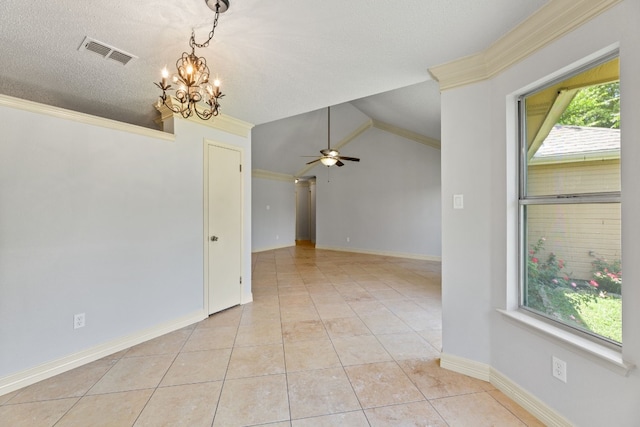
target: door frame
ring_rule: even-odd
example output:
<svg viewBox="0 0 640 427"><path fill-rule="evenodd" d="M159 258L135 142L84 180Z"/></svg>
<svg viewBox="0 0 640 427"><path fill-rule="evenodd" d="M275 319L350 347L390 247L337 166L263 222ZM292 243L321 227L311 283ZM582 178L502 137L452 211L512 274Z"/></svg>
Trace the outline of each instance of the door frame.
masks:
<svg viewBox="0 0 640 427"><path fill-rule="evenodd" d="M203 251L204 255L203 260L204 273L203 294L203 308L207 316L209 316L209 229L209 147L214 146L240 152L240 165L244 168L245 148L205 138L203 141ZM240 175L240 189L241 193L240 200L241 219L240 236L241 241L240 246L240 272L242 279L242 283L240 284L241 294L240 305L252 300L246 301L244 288L247 278L244 277L244 255L245 247L244 243L245 223L245 207L244 194L245 190L244 171Z"/></svg>

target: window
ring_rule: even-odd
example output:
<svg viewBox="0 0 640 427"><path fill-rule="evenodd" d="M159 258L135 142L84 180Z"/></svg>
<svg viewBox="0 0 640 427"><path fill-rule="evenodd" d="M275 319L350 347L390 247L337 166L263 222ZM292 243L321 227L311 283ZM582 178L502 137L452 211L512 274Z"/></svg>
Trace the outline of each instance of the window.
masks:
<svg viewBox="0 0 640 427"><path fill-rule="evenodd" d="M620 141L620 114L619 65L617 56L610 56L519 97L520 146L519 203L520 248L520 307L538 316L592 338L618 345L622 343L622 312Z"/></svg>

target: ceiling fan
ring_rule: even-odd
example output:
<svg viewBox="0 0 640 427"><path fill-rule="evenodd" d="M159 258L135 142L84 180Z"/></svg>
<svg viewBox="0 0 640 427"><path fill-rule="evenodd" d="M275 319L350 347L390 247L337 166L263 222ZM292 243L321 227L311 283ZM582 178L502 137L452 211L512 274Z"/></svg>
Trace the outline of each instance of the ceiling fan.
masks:
<svg viewBox="0 0 640 427"><path fill-rule="evenodd" d="M358 158L345 156L341 156L338 150L330 148L330 107L328 107L328 120L327 143L327 148L320 150L322 156L312 161L306 163L307 165L319 162L329 167L335 165L339 167L343 166L345 164L341 161L351 161L358 162L361 160Z"/></svg>

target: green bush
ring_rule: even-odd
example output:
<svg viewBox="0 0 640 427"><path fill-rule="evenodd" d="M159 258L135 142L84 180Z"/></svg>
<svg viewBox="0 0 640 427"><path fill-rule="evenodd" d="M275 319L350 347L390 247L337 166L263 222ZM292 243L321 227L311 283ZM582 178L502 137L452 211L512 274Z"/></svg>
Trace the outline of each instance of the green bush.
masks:
<svg viewBox="0 0 640 427"><path fill-rule="evenodd" d="M622 277L621 264L621 260L616 260L611 263L601 256L597 255L594 251L590 251L589 255L595 259L592 261L593 273L593 279L588 283L602 291L615 294L621 294Z"/></svg>

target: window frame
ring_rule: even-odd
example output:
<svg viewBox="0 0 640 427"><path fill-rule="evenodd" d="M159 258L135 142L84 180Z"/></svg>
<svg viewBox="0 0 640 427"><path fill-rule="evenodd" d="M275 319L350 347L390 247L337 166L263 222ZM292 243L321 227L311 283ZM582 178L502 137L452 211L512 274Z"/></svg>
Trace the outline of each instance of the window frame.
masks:
<svg viewBox="0 0 640 427"><path fill-rule="evenodd" d="M527 151L527 126L525 100L529 97L552 86L607 62L620 57L619 51L616 50L573 69L563 74L537 86L533 89L516 96L518 160L517 165L518 216L517 220L518 236L518 309L527 315L577 336L618 351L622 348L623 344L585 329L580 329L545 315L525 305L528 251L526 207L536 205L548 206L566 204L576 205L583 204L617 203L622 205L622 191L607 191L591 193L574 193L527 196L527 172L528 166ZM622 146L620 152L622 157Z"/></svg>

